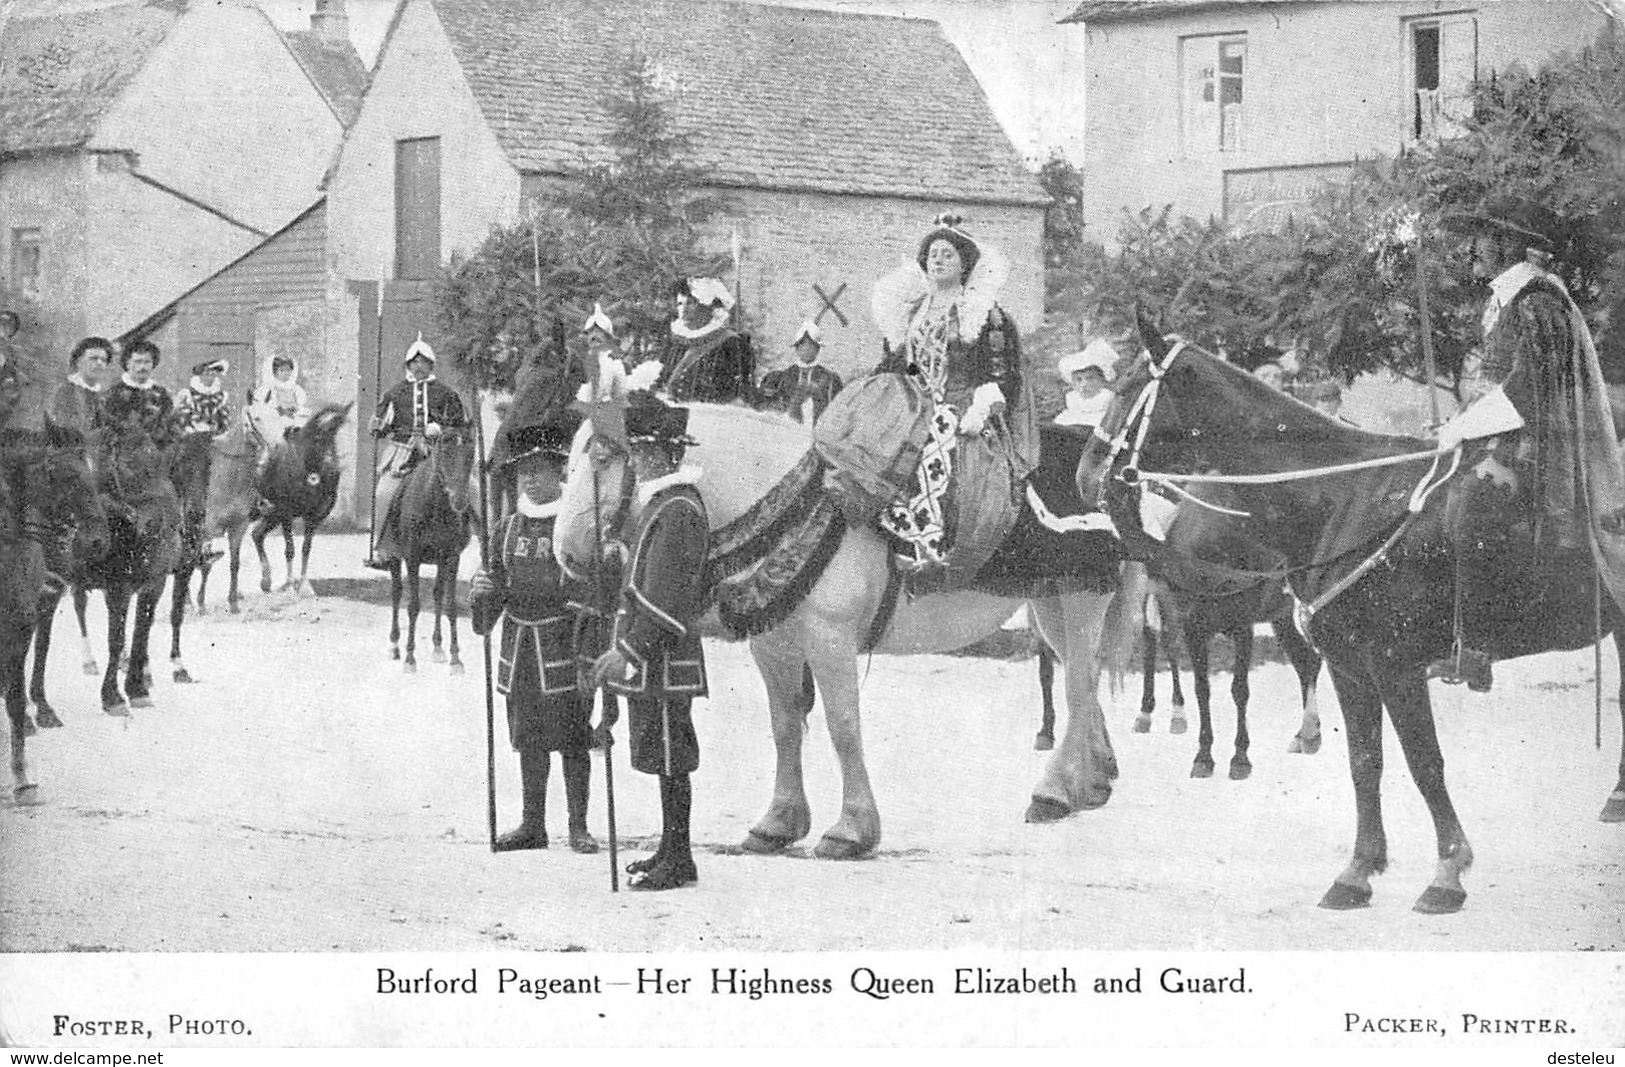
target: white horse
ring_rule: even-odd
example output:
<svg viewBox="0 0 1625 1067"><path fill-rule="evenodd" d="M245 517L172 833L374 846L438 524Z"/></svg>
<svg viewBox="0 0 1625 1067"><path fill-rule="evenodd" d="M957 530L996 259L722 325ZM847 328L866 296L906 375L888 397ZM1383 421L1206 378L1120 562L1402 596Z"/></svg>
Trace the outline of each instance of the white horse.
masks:
<svg viewBox="0 0 1625 1067"><path fill-rule="evenodd" d="M777 754L774 794L768 810L747 835L742 848L759 854L782 850L811 832L811 814L804 786L801 751L808 705L803 695L803 672L808 666L822 696L828 728L842 772L842 810L839 820L825 832L814 854L827 858L858 858L873 853L881 838L880 819L864 759L860 726L859 655L888 588L888 547L879 533L867 528L848 528L821 577L782 622L749 641L766 687ZM1032 601L1034 620L1063 663L1069 718L1064 736L1032 794L1027 821L1050 821L1107 803L1117 769L1098 696L1099 665L1096 654L1113 594L1086 592ZM692 443L683 464L698 469L696 482L714 532L743 515L783 478L809 450L805 428L781 415L732 406L692 404L688 424ZM947 652L961 648L997 630L1024 601L973 591L897 597L896 609L873 651L892 654ZM581 453L589 434L579 434L555 530L555 551L567 568L578 572L590 566L599 534L614 523L628 473L624 459L597 470L596 491L590 462ZM1113 647L1114 662L1126 661L1126 650Z"/></svg>

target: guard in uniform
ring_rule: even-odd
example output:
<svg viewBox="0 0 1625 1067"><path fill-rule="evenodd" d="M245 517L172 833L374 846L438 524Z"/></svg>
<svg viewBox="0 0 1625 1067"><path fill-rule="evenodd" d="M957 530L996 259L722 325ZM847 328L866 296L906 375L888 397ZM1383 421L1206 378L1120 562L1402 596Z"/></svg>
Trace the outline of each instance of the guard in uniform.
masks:
<svg viewBox="0 0 1625 1067"><path fill-rule="evenodd" d="M759 407L754 378L755 356L749 337L736 332L731 326L734 298L725 285L716 278L691 278L680 283L675 294L677 315L671 326L673 348L657 387L677 403L694 401L720 403L740 401Z"/></svg>
<svg viewBox="0 0 1625 1067"><path fill-rule="evenodd" d="M591 737L590 718L593 695L578 688L572 596L551 547L565 461L582 416L566 408L528 424L505 428L519 490L516 511L499 524L490 547L491 572L480 570L473 578L472 624L477 633L488 634L499 617L502 622L497 689L506 696L510 740L520 759L523 805L520 825L495 839L496 852L547 848L545 814L551 752L562 753L570 847L578 853L596 853L600 845L587 829Z"/></svg>
<svg viewBox="0 0 1625 1067"><path fill-rule="evenodd" d="M842 388L843 382L838 374L818 362L822 346L822 331L815 322L809 320L803 323L792 345L798 362L794 365L766 374L759 384L758 390L762 406L782 409L799 422L811 423L816 421L835 394Z"/></svg>
<svg viewBox="0 0 1625 1067"><path fill-rule="evenodd" d="M375 437L389 439L381 451L374 499L375 541L366 566L387 571L390 560L400 555L389 529L388 515L406 475L427 452L427 440L440 436L445 430L465 428L468 421L457 393L434 378L436 354L419 333L404 360L408 377L383 394L369 426Z"/></svg>
<svg viewBox="0 0 1625 1067"><path fill-rule="evenodd" d="M631 767L659 777L663 832L655 855L628 865L633 889L666 891L698 880L689 835L692 796L691 775L699 765L699 748L691 712L692 699L708 695L704 653L696 625L702 609L702 571L710 547L706 509L693 483L698 473L680 464L687 441L687 409L665 405L647 393L633 393L624 418L624 440L598 429L590 445L593 463L614 462L614 452L631 457L638 484L625 509L628 550L612 647L596 663L592 680L628 700Z"/></svg>

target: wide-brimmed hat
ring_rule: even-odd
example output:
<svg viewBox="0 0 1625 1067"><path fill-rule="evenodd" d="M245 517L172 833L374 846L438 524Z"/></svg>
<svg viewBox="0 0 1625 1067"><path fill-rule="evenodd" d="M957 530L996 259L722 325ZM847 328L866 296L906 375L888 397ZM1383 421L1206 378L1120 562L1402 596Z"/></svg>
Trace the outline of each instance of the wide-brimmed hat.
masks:
<svg viewBox="0 0 1625 1067"><path fill-rule="evenodd" d="M413 359L421 357L427 359L432 365L437 362L435 353L431 346L425 341L420 330L413 344L409 347L403 360L403 364L410 363Z"/></svg>
<svg viewBox="0 0 1625 1067"><path fill-rule="evenodd" d="M224 359L214 359L199 362L193 365L191 373L195 376L200 376L204 373L211 370L224 374L229 371L229 362Z"/></svg>
<svg viewBox="0 0 1625 1067"><path fill-rule="evenodd" d="M1108 383L1114 378L1119 355L1115 348L1104 339L1097 339L1090 342L1083 350L1062 356L1057 363L1057 370L1061 375L1069 378L1073 372L1092 368L1098 369Z"/></svg>
<svg viewBox="0 0 1625 1067"><path fill-rule="evenodd" d="M937 216L933 221L932 228L922 239L918 247L916 261L922 270L926 269L927 255L931 244L938 239L946 240L955 247L961 257L963 275L968 277L981 255L981 250L975 239L961 228L963 219L956 214L946 213Z"/></svg>
<svg viewBox="0 0 1625 1067"><path fill-rule="evenodd" d="M569 455L572 443L583 418L580 413L570 408L559 408L537 419L505 429L508 455L501 462L505 466L538 454L562 458Z"/></svg>
<svg viewBox="0 0 1625 1067"><path fill-rule="evenodd" d="M1571 238L1570 228L1560 215L1545 206L1520 197L1508 197L1489 201L1476 210L1453 212L1440 217L1440 225L1448 231L1469 236L1483 234L1510 236L1523 241L1531 248L1554 255L1560 254Z"/></svg>

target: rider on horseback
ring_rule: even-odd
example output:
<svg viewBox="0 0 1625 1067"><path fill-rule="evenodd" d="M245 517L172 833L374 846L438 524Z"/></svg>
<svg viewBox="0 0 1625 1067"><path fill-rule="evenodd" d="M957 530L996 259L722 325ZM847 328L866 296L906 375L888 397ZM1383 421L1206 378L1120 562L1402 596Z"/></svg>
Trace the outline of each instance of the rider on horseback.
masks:
<svg viewBox="0 0 1625 1067"><path fill-rule="evenodd" d="M1429 666L1429 676L1483 693L1493 686L1490 628L1481 606L1493 601L1501 580L1493 558L1532 539L1537 554L1588 550L1617 597L1625 568L1620 506L1625 500L1613 426L1593 342L1584 319L1554 268L1567 246L1567 229L1557 214L1533 202L1514 200L1489 205L1476 215L1447 217L1446 227L1474 237L1475 274L1487 281L1492 294L1482 316L1484 338L1479 378L1485 393L1439 431L1442 447L1467 442L1471 476L1452 490L1448 518L1457 553L1456 643L1452 655Z"/></svg>
<svg viewBox="0 0 1625 1067"><path fill-rule="evenodd" d="M919 243L915 259L876 283L872 307L885 335L884 356L875 373L848 386L833 399L813 432L816 451L832 468L825 481L853 526L879 520L908 570L945 570L948 588L966 588L1015 524L1021 487L1037 462L1039 444L1030 384L1024 376L1017 327L995 301L1009 270L1004 258L960 229L957 216L943 215Z"/></svg>
<svg viewBox="0 0 1625 1067"><path fill-rule="evenodd" d="M389 439L380 456L373 508L376 533L371 555L365 562L368 567L386 571L390 560L399 556L400 549L394 542L387 518L407 474L428 451L429 442L440 437L447 430L464 428L468 422L458 393L435 379L436 354L420 333L408 350L404 362L408 377L384 394L369 425L374 437Z"/></svg>

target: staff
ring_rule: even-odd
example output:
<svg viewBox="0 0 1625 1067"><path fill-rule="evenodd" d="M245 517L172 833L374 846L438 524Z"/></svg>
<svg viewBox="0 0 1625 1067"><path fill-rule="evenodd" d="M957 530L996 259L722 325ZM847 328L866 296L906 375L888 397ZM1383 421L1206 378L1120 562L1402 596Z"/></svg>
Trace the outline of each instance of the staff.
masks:
<svg viewBox="0 0 1625 1067"><path fill-rule="evenodd" d="M494 701L491 630L487 629L483 637L484 688L487 732L487 790L488 841L491 852L496 852L496 801L495 780ZM489 538L488 534L489 514L487 459L480 399L476 387L473 405L473 423L476 439L481 515L479 535L481 564L482 570L489 571Z"/></svg>
<svg viewBox="0 0 1625 1067"><path fill-rule="evenodd" d="M375 354L375 385L372 397L373 403L377 404L381 398L382 390L383 310L385 282L381 275L378 283L376 309L377 324ZM377 541L377 509L376 505L380 467L378 460L378 439L375 435L372 439L372 463L373 467L369 514L369 530L368 549L370 558Z"/></svg>

